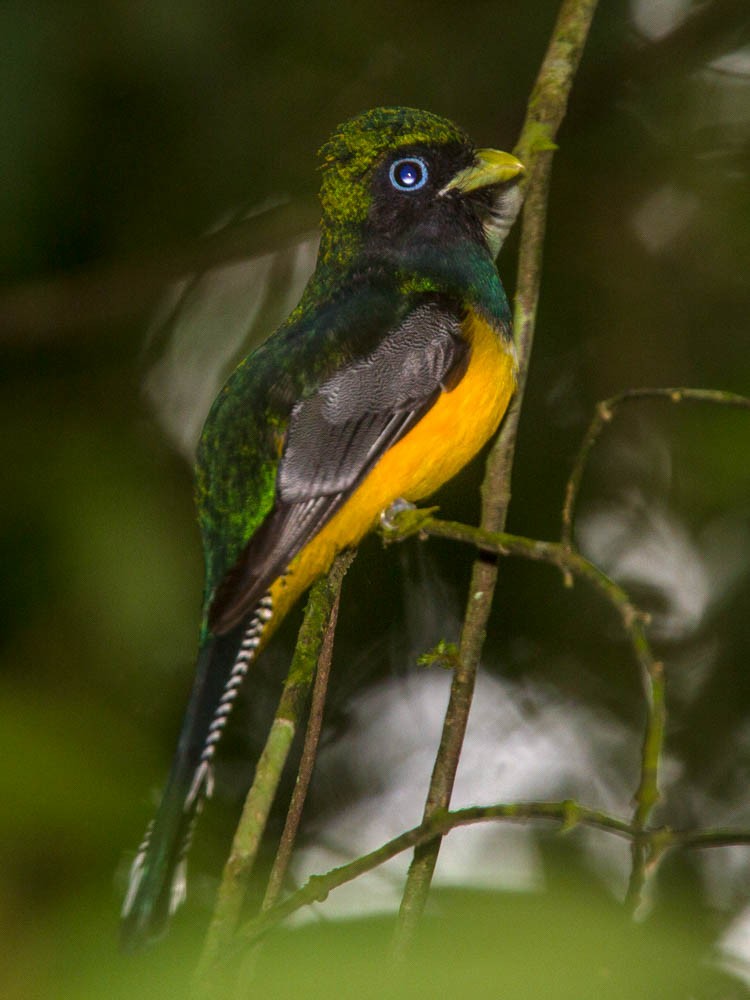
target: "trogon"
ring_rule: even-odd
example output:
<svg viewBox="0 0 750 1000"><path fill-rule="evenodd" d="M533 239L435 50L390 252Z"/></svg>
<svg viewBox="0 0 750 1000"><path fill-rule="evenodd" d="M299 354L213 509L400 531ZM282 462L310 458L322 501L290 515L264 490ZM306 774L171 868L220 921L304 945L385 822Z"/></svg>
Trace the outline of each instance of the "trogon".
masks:
<svg viewBox="0 0 750 1000"><path fill-rule="evenodd" d="M186 857L197 813L213 788L213 757L247 669L291 606L343 548L355 545L394 501L424 499L457 473L495 432L513 393L516 375L509 306L494 261L502 219L502 200L524 168L511 154L476 147L454 123L427 112L401 107L372 109L340 126L321 150L321 239L316 268L297 307L279 329L234 370L213 404L203 430L197 454L196 497L205 556L204 606L196 673L172 767L160 805L132 865L122 916L123 942L132 946L157 935L186 895Z"/></svg>

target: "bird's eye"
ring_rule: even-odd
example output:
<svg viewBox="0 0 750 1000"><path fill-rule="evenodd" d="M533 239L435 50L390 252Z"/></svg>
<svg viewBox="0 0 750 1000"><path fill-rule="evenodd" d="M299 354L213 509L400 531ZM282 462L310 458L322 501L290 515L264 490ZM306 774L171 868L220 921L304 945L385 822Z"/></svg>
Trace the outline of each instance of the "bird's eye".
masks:
<svg viewBox="0 0 750 1000"><path fill-rule="evenodd" d="M389 174L392 186L400 191L412 191L420 189L425 185L428 175L427 166L422 159L414 157L395 160L391 166Z"/></svg>

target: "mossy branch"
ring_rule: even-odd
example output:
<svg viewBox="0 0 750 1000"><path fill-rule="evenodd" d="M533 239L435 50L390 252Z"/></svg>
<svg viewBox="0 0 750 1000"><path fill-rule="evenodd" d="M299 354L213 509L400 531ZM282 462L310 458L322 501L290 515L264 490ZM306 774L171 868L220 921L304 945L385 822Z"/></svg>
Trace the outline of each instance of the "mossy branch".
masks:
<svg viewBox="0 0 750 1000"><path fill-rule="evenodd" d="M579 827L598 829L640 845L650 854L663 854L672 848L697 849L737 846L750 846L750 831L743 829L717 828L700 831L672 830L666 827L641 830L627 820L583 806L572 800L551 802L528 802L469 807L453 811L436 811L430 819L390 840L371 852L323 874L311 876L303 886L280 903L242 925L239 932L244 947L256 940L290 915L305 906L326 900L331 891L375 869L400 854L461 827L496 821L517 822L547 821L558 825L562 834Z"/></svg>
<svg viewBox="0 0 750 1000"><path fill-rule="evenodd" d="M335 589L333 604L331 608L318 659L310 709L303 748L296 781L276 855L269 877L262 905L263 910L270 909L275 903L281 890L291 857L315 763L322 725L333 651L333 641L338 618L340 585ZM347 568L354 556L354 551L338 558L347 562Z"/></svg>
<svg viewBox="0 0 750 1000"><path fill-rule="evenodd" d="M566 487L562 512L561 544L569 552L573 552L574 517L582 479L589 457L603 430L625 403L653 399L676 403L705 403L749 410L750 398L726 391L684 387L630 388L599 403L576 455ZM646 717L641 755L640 783L636 792L633 822L636 827L645 828L652 810L658 801L658 771L663 745L666 720L664 665L649 656L642 659L644 686L646 697ZM628 901L634 909L639 905L648 868L646 851L641 843L634 842L631 875L628 890Z"/></svg>
<svg viewBox="0 0 750 1000"><path fill-rule="evenodd" d="M248 793L220 884L212 919L194 981L196 993L200 995L214 988L213 974L232 941L240 919L244 898L270 812L293 741L302 716L320 657L330 658L332 637L341 585L354 556L354 552L345 552L337 557L327 577L321 578L311 589L291 664L270 731L256 768L254 780Z"/></svg>
<svg viewBox="0 0 750 1000"><path fill-rule="evenodd" d="M596 0L563 0L555 27L528 104L527 114L515 152L526 166L526 175L520 187L524 200L515 312L515 336L520 368L516 394L488 460L482 488L482 528L491 532L504 529L510 497L511 472L528 364L532 346L541 277L542 255L550 174L555 137L566 110L568 99L596 6ZM448 808L462 748L497 577L497 561L479 557L474 564L457 659L440 744L438 748L424 810L424 822L429 822L434 813ZM438 836L416 849L404 889L392 954L396 960L404 959L425 905L440 847Z"/></svg>

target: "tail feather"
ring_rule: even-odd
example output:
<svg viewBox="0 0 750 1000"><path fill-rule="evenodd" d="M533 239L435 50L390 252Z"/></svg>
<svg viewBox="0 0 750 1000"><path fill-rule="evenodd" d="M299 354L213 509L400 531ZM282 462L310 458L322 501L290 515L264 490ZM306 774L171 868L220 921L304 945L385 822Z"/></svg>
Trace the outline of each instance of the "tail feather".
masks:
<svg viewBox="0 0 750 1000"><path fill-rule="evenodd" d="M208 639L200 650L194 683L171 770L156 816L149 825L130 869L129 883L122 909L121 938L124 948L131 950L161 935L165 930L170 916L184 902L187 893L186 858L192 840L195 824L204 802L213 792L213 757L240 687L250 664L257 654L262 634L271 615L271 598L265 595L246 629L237 628L225 635Z"/></svg>

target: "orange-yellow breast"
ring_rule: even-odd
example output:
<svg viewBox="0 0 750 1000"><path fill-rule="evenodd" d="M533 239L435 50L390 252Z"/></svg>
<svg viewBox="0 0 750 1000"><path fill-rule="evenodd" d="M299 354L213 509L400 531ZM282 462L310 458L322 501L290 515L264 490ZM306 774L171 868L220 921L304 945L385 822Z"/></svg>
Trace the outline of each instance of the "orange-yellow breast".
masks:
<svg viewBox="0 0 750 1000"><path fill-rule="evenodd" d="M515 387L516 365L512 347L500 339L495 331L476 314L470 313L462 330L470 344L470 360L463 378L451 391L445 392L419 422L396 444L384 454L350 498L293 561L286 577L271 586L275 624L316 577L328 569L337 552L358 542L370 529L383 510L399 498L416 501L430 495L451 478L476 454L498 427Z"/></svg>

